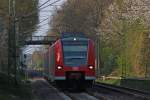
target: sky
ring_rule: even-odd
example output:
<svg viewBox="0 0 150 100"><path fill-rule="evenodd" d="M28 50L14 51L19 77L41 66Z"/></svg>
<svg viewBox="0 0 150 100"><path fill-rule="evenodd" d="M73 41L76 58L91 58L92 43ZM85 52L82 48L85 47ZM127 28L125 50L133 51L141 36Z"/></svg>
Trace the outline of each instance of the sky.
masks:
<svg viewBox="0 0 150 100"><path fill-rule="evenodd" d="M58 6L48 6L50 4L58 0L50 0L49 2L39 8L41 8L45 7L47 8L45 8L41 10L40 9L39 16L39 22L43 22L41 23L37 26L41 26L33 33L33 36L46 36L48 31L50 28L50 27L49 23L52 17L51 17L54 11L56 11L56 9L59 9L65 0L61 0L58 2L57 2L54 4L52 5L60 5ZM42 48L42 47L38 45L34 46L36 45L30 45L28 46L23 48L23 53L28 54L32 54L33 52L34 51L40 49L38 48ZM49 0L39 0L39 2L38 6L39 6L43 4L47 1ZM48 7L46 7L47 5Z"/></svg>

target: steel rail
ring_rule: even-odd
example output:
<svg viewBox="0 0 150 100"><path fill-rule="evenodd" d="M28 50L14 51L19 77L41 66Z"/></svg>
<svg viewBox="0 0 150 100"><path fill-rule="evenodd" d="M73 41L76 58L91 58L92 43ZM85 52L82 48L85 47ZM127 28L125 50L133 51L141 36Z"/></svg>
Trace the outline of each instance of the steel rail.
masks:
<svg viewBox="0 0 150 100"><path fill-rule="evenodd" d="M99 89L103 88L114 92L117 92L129 95L132 95L136 97L139 97L145 100L150 100L150 92L138 90L130 88L119 86L112 85L103 83L95 83L93 87L95 87L95 89Z"/></svg>

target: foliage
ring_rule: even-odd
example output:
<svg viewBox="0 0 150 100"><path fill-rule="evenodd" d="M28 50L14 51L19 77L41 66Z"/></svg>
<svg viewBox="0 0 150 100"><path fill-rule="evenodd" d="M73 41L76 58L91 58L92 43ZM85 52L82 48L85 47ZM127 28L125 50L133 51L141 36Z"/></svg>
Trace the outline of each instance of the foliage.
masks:
<svg viewBox="0 0 150 100"><path fill-rule="evenodd" d="M113 49L109 47L104 47L103 49L102 47L101 56L101 57L104 63L102 71L103 74L104 72L107 76L107 73L109 75L114 69L115 65L114 58Z"/></svg>
<svg viewBox="0 0 150 100"><path fill-rule="evenodd" d="M136 19L135 21L130 22L126 20L120 21L120 23L117 23L116 28L121 30L117 30L122 33L121 34L121 35L119 34L120 37L117 42L114 42L110 41L110 44L118 46L120 46L119 48L117 47L116 47L112 49L112 53L115 52L116 52L114 56L117 56L115 57L117 65L120 70L121 71L122 67L126 67L126 72L128 75L129 76L134 76L134 75L138 76L143 75L143 72L144 68L140 65L141 61L141 51L143 44L144 37L145 28L141 22L140 19ZM107 59L106 61L104 57L104 61L106 62L110 61ZM118 41L119 41L120 44L118 45ZM119 73L121 74L121 72L118 72ZM105 46L102 47L105 48ZM111 48L113 47L108 47ZM111 66L113 66L112 64ZM119 26L119 29L118 27Z"/></svg>
<svg viewBox="0 0 150 100"><path fill-rule="evenodd" d="M36 69L40 69L43 68L43 62L44 64L43 60L43 56L41 51L35 51L32 55L32 62L34 66L32 66Z"/></svg>
<svg viewBox="0 0 150 100"><path fill-rule="evenodd" d="M52 20L51 21L52 29L51 31L55 33L70 32L82 32L88 34L96 34L96 30L95 28L99 26L102 10L100 9L103 9L107 4L109 0L96 0L90 1L92 0L69 0L63 5L62 9L58 10L57 13L54 13L54 16ZM103 3L104 7L100 6L100 4L101 6L103 1Z"/></svg>
<svg viewBox="0 0 150 100"><path fill-rule="evenodd" d="M69 1L65 2L61 9L58 10L57 13L54 13L54 17L51 21L52 29L50 30L52 33L71 32L83 32L94 37L95 40L97 37L97 33L99 34L101 43L100 48L101 58L103 65L101 68L103 76L104 75L114 75L121 76L122 72L122 68L125 68L128 77L144 77L145 71L145 65L149 66L149 54L150 56L149 49L149 39L147 38L149 35L148 26L148 22L147 15L143 14L143 11L139 10L136 6L132 5L133 0L132 1L128 0L93 0L67 0ZM133 7L135 6L135 9L138 9L137 11L134 11ZM138 4L138 0L134 2Z"/></svg>
<svg viewBox="0 0 150 100"><path fill-rule="evenodd" d="M121 86L129 88L137 89L145 91L150 91L150 87L149 83L150 85L150 80L146 80L142 79L144 80L132 79L108 79L104 80L96 80L96 82L107 83L105 84L110 84L118 86Z"/></svg>
<svg viewBox="0 0 150 100"><path fill-rule="evenodd" d="M150 66L149 68L150 64L150 36L149 32L148 32L144 34L144 38L143 45L141 52L142 56L141 62L142 64L145 68L145 75L146 77L150 77Z"/></svg>
<svg viewBox="0 0 150 100"><path fill-rule="evenodd" d="M17 49L17 54L19 51L19 47L23 46L22 43L27 37L31 36L33 31L34 31L32 27L32 30L31 27L35 26L37 24L38 20L38 13L36 13L29 17L25 18L22 17L26 15L27 15L34 11L37 11L37 7L38 1L32 0L15 0L16 2L16 9L15 7L16 13L16 34L17 34L16 38L17 44L16 44L18 48ZM7 67L8 59L8 35L10 27L9 24L9 17L10 19L9 12L9 0L0 0L0 29L3 29L0 32L1 37L0 38L0 67L0 71L7 71L8 65ZM26 34L23 32L28 31L30 31L26 33Z"/></svg>
<svg viewBox="0 0 150 100"><path fill-rule="evenodd" d="M141 15L143 12L139 10L136 12L136 15L134 15L135 13L134 11L130 12L130 10L132 7L131 2L120 0L114 0L114 1L106 11L104 20L102 20L102 25L101 29L103 33L103 39L102 37L103 45L100 47L103 48L107 48L105 47L112 49L112 53L114 57L114 61L115 61L117 65L111 73L110 75L116 75L117 72L118 76L121 76L122 72L122 68L125 68L124 71L126 70L127 77L144 77L145 71L145 66L149 64L147 63L150 62L148 55L150 55L149 51L148 47L149 49L148 43L149 39L147 38L149 33L148 27L147 21L144 15ZM105 62L109 62L109 57L106 61L102 56L103 61ZM104 73L102 74L107 75L107 71ZM146 60L146 64L142 64L145 62ZM147 70L148 72L146 73L149 73L149 69ZM138 12L140 14L138 15L137 12Z"/></svg>
<svg viewBox="0 0 150 100"><path fill-rule="evenodd" d="M120 79L109 79L105 80L95 80L98 82L110 84L115 85L120 85L121 81Z"/></svg>
<svg viewBox="0 0 150 100"><path fill-rule="evenodd" d="M18 30L20 34L19 35L19 41L21 42L28 37L30 37L35 30L36 26L38 22L38 7L37 9L38 4L38 0L16 0L16 15L19 19L18 23L19 25L19 30ZM26 16L29 15L31 15L27 17L23 17ZM31 14L33 13L31 12L37 12L35 13Z"/></svg>

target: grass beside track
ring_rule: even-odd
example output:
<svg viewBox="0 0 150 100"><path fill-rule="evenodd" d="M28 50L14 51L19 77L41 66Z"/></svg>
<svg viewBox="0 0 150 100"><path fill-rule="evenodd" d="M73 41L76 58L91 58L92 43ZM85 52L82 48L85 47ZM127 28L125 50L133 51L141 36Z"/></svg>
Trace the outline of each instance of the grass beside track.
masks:
<svg viewBox="0 0 150 100"><path fill-rule="evenodd" d="M97 80L95 81L100 82L114 85L126 87L136 89L147 91L149 91L150 93L150 80L144 80L130 79L108 79L106 80Z"/></svg>
<svg viewBox="0 0 150 100"><path fill-rule="evenodd" d="M12 87L12 86L3 87L3 89L1 86L0 91L0 100L30 100L31 98L31 93L30 89L31 91L30 86L24 84L20 84L22 85Z"/></svg>
<svg viewBox="0 0 150 100"><path fill-rule="evenodd" d="M8 85L8 78L8 77L1 75L0 76L0 100L31 100L31 91L30 84L24 83L20 83L17 85L16 86L12 80L12 78L9 79L10 80Z"/></svg>

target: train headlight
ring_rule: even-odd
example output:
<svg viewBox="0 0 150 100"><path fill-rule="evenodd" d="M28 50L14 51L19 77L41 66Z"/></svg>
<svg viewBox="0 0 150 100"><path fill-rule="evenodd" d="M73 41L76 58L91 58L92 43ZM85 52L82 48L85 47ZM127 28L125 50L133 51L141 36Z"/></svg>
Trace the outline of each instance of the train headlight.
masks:
<svg viewBox="0 0 150 100"><path fill-rule="evenodd" d="M94 69L94 67L93 66L89 66L89 69Z"/></svg>
<svg viewBox="0 0 150 100"><path fill-rule="evenodd" d="M60 70L62 69L62 66L57 66L57 69Z"/></svg>

